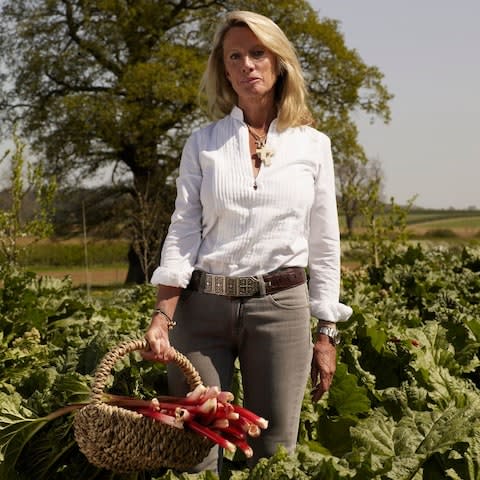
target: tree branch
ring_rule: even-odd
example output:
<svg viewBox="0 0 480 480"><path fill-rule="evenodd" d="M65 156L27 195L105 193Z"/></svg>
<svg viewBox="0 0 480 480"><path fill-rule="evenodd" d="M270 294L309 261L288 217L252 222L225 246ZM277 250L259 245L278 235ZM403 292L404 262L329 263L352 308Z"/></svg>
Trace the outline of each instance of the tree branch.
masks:
<svg viewBox="0 0 480 480"><path fill-rule="evenodd" d="M65 6L65 16L69 34L71 39L82 49L89 53L105 68L118 77L122 74L122 69L115 63L108 59L108 58L101 49L96 46L91 42L81 39L78 33L78 25L76 25L73 14L73 9L71 3L66 0L62 0Z"/></svg>

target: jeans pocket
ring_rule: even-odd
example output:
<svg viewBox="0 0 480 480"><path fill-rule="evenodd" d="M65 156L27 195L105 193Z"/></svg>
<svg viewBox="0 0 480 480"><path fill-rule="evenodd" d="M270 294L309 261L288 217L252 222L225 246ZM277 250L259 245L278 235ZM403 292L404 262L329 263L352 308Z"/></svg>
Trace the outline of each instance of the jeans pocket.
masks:
<svg viewBox="0 0 480 480"><path fill-rule="evenodd" d="M309 300L307 284L306 283L301 285L283 290L275 293L269 294L268 297L271 303L279 308L286 309L300 309L309 307Z"/></svg>

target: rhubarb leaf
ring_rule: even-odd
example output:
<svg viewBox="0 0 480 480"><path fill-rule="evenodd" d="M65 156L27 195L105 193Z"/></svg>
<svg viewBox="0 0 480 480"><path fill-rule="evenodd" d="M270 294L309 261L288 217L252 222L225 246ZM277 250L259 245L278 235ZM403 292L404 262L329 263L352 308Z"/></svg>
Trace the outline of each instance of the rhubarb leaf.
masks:
<svg viewBox="0 0 480 480"><path fill-rule="evenodd" d="M455 352L453 346L448 341L446 337L446 330L439 323L430 321L426 323L424 327L410 330L412 336L415 336L420 345L415 358L411 363L411 367L419 371L425 379L428 383L429 375L433 365L448 368L452 375L458 374L462 369L455 359Z"/></svg>
<svg viewBox="0 0 480 480"><path fill-rule="evenodd" d="M412 410L407 410L397 424L391 417L386 416L378 410L370 417L351 429L354 452L350 456L351 464L364 474L372 477L382 474L386 478L394 480L413 479L422 472L425 462L435 454L442 454L473 435L476 428L480 427L479 420L480 411L476 408L452 406L443 410L416 412Z"/></svg>
<svg viewBox="0 0 480 480"><path fill-rule="evenodd" d="M336 372L332 385L329 391L328 402L330 406L336 410L339 415L344 416L358 415L366 413L370 410L371 406L367 390L364 386L358 385L357 377L349 373L346 364L339 363Z"/></svg>
<svg viewBox="0 0 480 480"><path fill-rule="evenodd" d="M280 446L274 456L267 458L262 458L252 470L248 480L255 480L278 479L287 480L308 480L311 478L303 470L299 461L293 455L289 455L284 447Z"/></svg>
<svg viewBox="0 0 480 480"><path fill-rule="evenodd" d="M14 404L5 399L1 407L0 414L0 478L3 480L17 479L15 468L18 460L26 444L49 420L45 418L34 418L33 413L23 408L19 410ZM8 461L3 460L8 459Z"/></svg>

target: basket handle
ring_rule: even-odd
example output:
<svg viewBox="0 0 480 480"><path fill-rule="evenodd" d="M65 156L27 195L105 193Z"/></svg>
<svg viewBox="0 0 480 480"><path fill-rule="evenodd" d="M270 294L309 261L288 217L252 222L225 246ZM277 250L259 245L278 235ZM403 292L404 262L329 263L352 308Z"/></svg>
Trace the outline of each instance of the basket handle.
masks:
<svg viewBox="0 0 480 480"><path fill-rule="evenodd" d="M92 388L91 403L102 403L102 395L104 391L107 379L110 374L113 367L118 360L131 352L146 350L150 347L146 339L136 339L138 340L127 341L120 344L114 348L104 356L96 370ZM186 378L187 382L192 390L197 386L203 383L199 374L188 359L174 348L175 356L172 361L181 369Z"/></svg>

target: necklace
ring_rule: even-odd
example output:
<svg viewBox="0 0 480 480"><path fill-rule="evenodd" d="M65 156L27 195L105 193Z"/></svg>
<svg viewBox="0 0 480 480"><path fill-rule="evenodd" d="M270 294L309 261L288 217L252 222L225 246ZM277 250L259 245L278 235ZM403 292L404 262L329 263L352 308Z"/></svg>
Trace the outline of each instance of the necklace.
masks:
<svg viewBox="0 0 480 480"><path fill-rule="evenodd" d="M262 136L260 136L253 131L252 127L248 124L246 124L249 132L253 138L255 143L256 149L256 154L261 162L266 166L271 166L271 158L275 152L272 149L266 146L267 139L268 133Z"/></svg>

